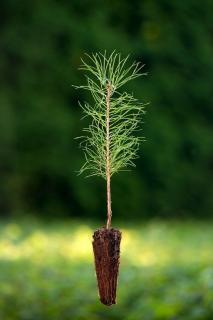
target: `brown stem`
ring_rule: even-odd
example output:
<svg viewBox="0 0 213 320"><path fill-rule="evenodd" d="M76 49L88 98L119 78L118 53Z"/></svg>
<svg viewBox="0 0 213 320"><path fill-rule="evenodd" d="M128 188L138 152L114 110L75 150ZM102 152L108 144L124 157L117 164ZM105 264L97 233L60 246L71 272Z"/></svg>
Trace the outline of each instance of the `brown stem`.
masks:
<svg viewBox="0 0 213 320"><path fill-rule="evenodd" d="M107 222L106 227L108 230L111 226L111 219L112 215L111 204L111 192L110 179L111 175L110 168L110 105L111 87L109 83L108 83L106 88L107 92L106 97L106 170L107 190Z"/></svg>

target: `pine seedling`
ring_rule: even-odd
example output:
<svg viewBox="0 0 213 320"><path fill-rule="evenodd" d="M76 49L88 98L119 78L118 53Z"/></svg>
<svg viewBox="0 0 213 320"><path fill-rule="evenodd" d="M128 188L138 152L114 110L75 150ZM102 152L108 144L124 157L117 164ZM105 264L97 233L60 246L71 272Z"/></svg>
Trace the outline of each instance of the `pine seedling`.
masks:
<svg viewBox="0 0 213 320"><path fill-rule="evenodd" d="M113 175L119 172L135 166L134 161L137 157L139 147L144 138L139 135L141 118L144 113L144 104L139 102L132 94L120 90L126 83L146 73L140 73L143 65L135 62L132 64L127 63L130 57L122 58L120 54L113 51L110 55L99 53L90 55L86 55L87 60L83 59L80 69L86 73L86 84L75 88L85 89L90 92L93 99L92 105L86 102L80 105L83 110L84 117L88 117L91 120L89 126L83 130L84 134L78 139L81 139L80 145L84 152L85 162L78 173L86 173L86 176L100 176L106 181L107 205L107 216L106 227L96 230L93 236L93 246L100 298L101 302L107 305L111 305L115 303L120 250L121 231L111 228L112 211L111 206L111 179Z"/></svg>

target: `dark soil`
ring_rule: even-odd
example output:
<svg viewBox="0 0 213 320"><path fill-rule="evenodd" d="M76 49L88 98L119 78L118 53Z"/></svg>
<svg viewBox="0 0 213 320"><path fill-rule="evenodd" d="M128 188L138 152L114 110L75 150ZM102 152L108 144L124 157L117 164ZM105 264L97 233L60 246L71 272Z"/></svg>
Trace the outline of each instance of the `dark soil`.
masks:
<svg viewBox="0 0 213 320"><path fill-rule="evenodd" d="M110 229L102 228L95 231L93 237L93 248L95 260L95 265L98 284L100 300L104 305L110 306L116 303L116 293L118 274L119 270L120 250L121 232L118 230L112 228Z"/></svg>

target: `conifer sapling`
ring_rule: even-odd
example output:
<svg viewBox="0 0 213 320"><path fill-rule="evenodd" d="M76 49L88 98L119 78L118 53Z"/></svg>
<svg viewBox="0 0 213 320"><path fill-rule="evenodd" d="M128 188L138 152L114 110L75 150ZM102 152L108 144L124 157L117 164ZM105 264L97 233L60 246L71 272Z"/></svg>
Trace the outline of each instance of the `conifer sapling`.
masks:
<svg viewBox="0 0 213 320"><path fill-rule="evenodd" d="M88 127L82 130L86 134L80 137L77 137L81 139L80 145L84 152L85 158L85 162L78 173L87 172L87 176L101 176L106 182L107 216L106 226L95 231L93 237L93 247L100 300L104 304L109 306L116 303L116 292L120 253L121 232L111 227L112 210L111 207L111 177L117 172L127 170L128 167L135 166L133 160L137 157L137 153L140 143L144 138L135 133L140 130L141 117L144 112L144 104L139 102L134 96L120 89L128 82L146 73L140 73L143 66L139 63L128 64L128 57L122 58L120 54L113 51L110 55L99 53L90 55L86 55L87 59L83 60L80 69L86 72L86 84L81 86L76 86L76 88L84 89L89 91L93 99L92 105L86 102L80 105L83 111L85 117L89 117L91 121Z"/></svg>

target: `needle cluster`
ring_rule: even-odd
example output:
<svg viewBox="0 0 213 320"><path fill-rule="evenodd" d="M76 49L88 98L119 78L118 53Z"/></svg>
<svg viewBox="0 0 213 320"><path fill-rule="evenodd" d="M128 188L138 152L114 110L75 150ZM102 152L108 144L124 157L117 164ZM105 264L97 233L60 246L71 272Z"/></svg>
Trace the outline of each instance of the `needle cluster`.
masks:
<svg viewBox="0 0 213 320"><path fill-rule="evenodd" d="M87 171L89 176L97 175L107 179L107 175L112 175L131 166L135 166L133 160L137 157L137 153L140 143L144 138L135 133L140 129L141 116L144 114L144 104L139 102L132 94L120 90L121 87L131 80L145 74L140 72L143 66L139 63L128 64L128 56L123 59L119 53L113 52L109 55L100 53L90 55L86 55L87 59L83 60L80 69L86 72L86 77L87 81L86 85L75 87L87 90L91 93L93 100L92 104L86 103L80 105L83 110L84 117L89 117L91 121L88 127L82 130L86 134L80 137L81 141L80 145L84 151L85 161L79 172L80 173Z"/></svg>

